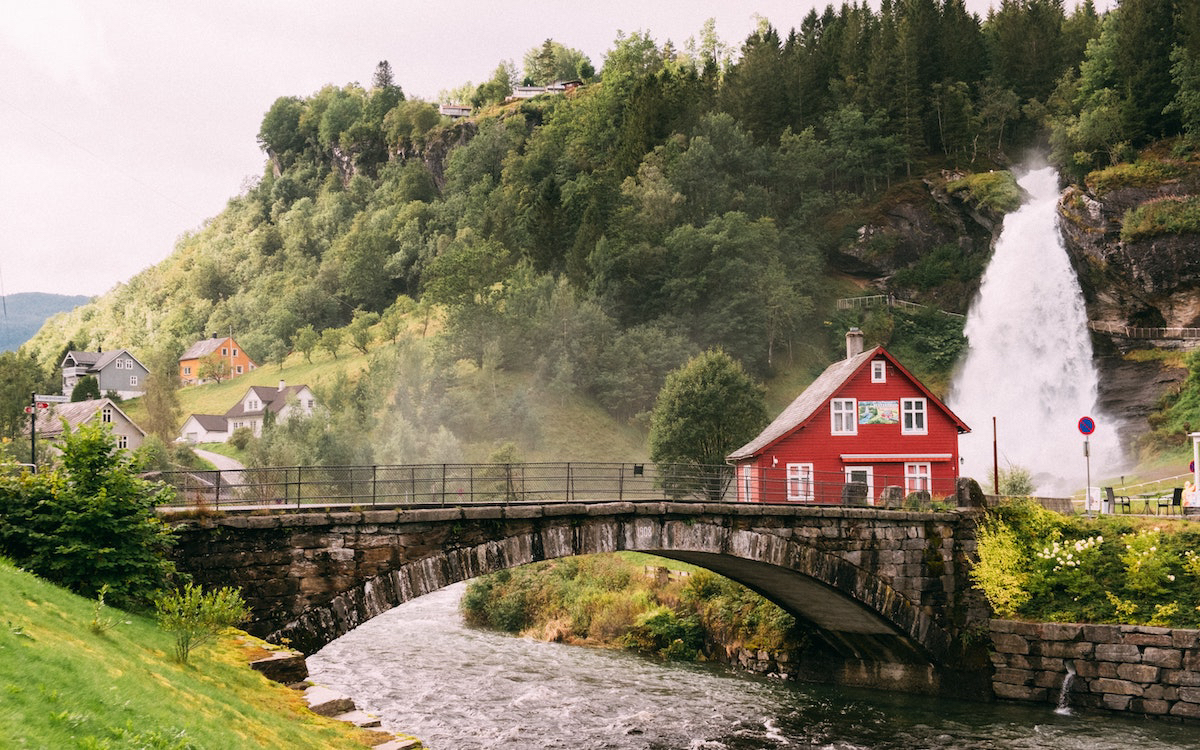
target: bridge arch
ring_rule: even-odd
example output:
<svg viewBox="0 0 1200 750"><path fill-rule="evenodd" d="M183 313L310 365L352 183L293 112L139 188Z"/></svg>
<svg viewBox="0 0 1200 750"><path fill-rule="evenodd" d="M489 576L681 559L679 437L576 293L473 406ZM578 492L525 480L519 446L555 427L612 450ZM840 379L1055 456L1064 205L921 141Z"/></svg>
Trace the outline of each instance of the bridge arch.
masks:
<svg viewBox="0 0 1200 750"><path fill-rule="evenodd" d="M541 560L625 550L642 551L695 564L740 582L777 603L812 628L812 645L804 660L810 677L841 683L924 692L943 692L951 674L955 692L961 692L965 660L958 626L971 597L961 567L974 546L974 523L968 514L911 513L839 508L761 508L723 504L606 503L535 506L508 506L229 518L189 525L182 532L180 564L210 585L239 583L256 613L250 631L309 653L396 605L456 582ZM248 576L257 559L260 570Z"/></svg>

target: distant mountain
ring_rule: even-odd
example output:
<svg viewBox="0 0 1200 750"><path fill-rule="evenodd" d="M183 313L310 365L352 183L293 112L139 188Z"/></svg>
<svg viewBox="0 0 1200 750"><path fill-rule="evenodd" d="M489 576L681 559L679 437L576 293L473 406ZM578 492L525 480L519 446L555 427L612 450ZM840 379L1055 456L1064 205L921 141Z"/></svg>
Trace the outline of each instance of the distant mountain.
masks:
<svg viewBox="0 0 1200 750"><path fill-rule="evenodd" d="M14 351L33 336L42 326L47 319L60 312L68 311L88 302L91 298L87 296L73 296L42 293L20 293L0 297L0 351Z"/></svg>

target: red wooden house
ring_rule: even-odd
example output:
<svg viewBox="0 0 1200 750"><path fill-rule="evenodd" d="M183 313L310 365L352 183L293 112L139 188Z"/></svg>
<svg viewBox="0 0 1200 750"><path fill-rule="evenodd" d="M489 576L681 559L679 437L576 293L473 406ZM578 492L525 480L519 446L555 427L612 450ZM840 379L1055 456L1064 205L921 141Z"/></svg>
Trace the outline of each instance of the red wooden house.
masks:
<svg viewBox="0 0 1200 750"><path fill-rule="evenodd" d="M863 334L854 328L847 335L847 358L831 365L754 439L728 456L736 471L737 500L745 502L865 503L871 504L894 503L915 492L938 498L954 494L959 468L958 436L970 429L887 351L879 346L863 352Z"/></svg>

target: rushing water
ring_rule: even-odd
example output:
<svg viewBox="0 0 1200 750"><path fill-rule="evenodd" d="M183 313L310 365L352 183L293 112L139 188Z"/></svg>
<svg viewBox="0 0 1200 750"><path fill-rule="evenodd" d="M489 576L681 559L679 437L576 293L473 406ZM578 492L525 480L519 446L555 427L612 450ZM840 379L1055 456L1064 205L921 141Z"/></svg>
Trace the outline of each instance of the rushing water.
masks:
<svg viewBox="0 0 1200 750"><path fill-rule="evenodd" d="M361 626L308 659L313 680L351 695L360 707L380 717L387 729L418 735L433 750L527 750L553 748L576 750L745 750L765 748L861 750L1028 750L1051 748L1066 750L1182 750L1200 745L1200 731L1165 723L1088 714L1060 715L1050 706L1039 708L970 703L792 683L693 665L662 664L625 653L539 642L464 627L457 610L462 583L405 604Z"/></svg>
<svg viewBox="0 0 1200 750"><path fill-rule="evenodd" d="M960 440L964 475L973 476L989 487L993 464L993 420L995 416L1000 467L1017 466L1030 470L1041 492L1066 492L1083 485L1087 469L1078 422L1083 415L1093 417L1097 428L1089 440L1093 478L1097 471L1111 475L1122 461L1115 423L1097 410L1098 384L1083 298L1057 225L1058 175L1051 167L1025 173L1018 183L1029 195L1025 203L1007 217L978 294L969 311L965 331L970 348L954 383L947 403L974 431Z"/></svg>

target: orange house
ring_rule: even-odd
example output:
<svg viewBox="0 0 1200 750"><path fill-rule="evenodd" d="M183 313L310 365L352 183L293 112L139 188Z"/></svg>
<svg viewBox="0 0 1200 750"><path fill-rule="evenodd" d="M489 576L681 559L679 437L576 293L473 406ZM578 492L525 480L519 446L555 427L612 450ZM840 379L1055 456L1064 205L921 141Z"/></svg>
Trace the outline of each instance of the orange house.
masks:
<svg viewBox="0 0 1200 750"><path fill-rule="evenodd" d="M190 346L179 359L179 375L182 385L191 385L228 379L256 369L256 363L249 358L232 337L219 338L215 335L208 339L201 340Z"/></svg>

